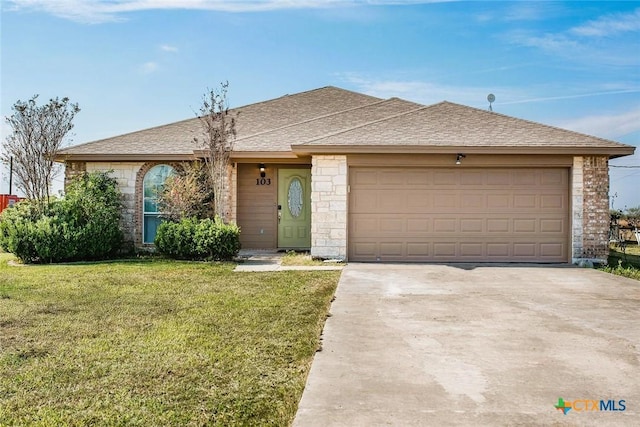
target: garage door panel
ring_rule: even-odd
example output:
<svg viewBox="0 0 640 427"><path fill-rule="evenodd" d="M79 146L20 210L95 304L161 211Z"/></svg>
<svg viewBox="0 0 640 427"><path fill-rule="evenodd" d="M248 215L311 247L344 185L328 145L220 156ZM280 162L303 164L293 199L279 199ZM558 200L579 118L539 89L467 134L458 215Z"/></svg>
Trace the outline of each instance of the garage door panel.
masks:
<svg viewBox="0 0 640 427"><path fill-rule="evenodd" d="M406 253L407 257L430 257L430 244L428 243L419 242L415 243L411 242L407 242L406 247Z"/></svg>
<svg viewBox="0 0 640 427"><path fill-rule="evenodd" d="M483 257L484 244L480 243L463 243L465 242L459 244L460 250L460 257Z"/></svg>
<svg viewBox="0 0 640 427"><path fill-rule="evenodd" d="M455 171L443 170L435 170L433 173L432 185L437 186L442 186L449 187L457 185L458 176Z"/></svg>
<svg viewBox="0 0 640 427"><path fill-rule="evenodd" d="M536 226L537 220L534 218L528 218L526 219L515 219L513 222L513 233L536 233Z"/></svg>
<svg viewBox="0 0 640 427"><path fill-rule="evenodd" d="M359 170L355 169L350 174L350 178L352 182L352 185L362 186L365 185L376 185L378 180L378 175L377 171L373 170Z"/></svg>
<svg viewBox="0 0 640 427"><path fill-rule="evenodd" d="M406 221L405 219L390 217L384 217L379 219L379 230L384 233L403 233L406 229Z"/></svg>
<svg viewBox="0 0 640 427"><path fill-rule="evenodd" d="M458 221L456 219L448 218L435 218L433 221L433 229L435 233L456 233L456 225Z"/></svg>
<svg viewBox="0 0 640 427"><path fill-rule="evenodd" d="M564 221L560 219L540 219L540 233L563 233L565 229Z"/></svg>
<svg viewBox="0 0 640 427"><path fill-rule="evenodd" d="M407 232L412 234L419 233L428 233L431 229L430 224L430 220L425 218L407 218L406 222L407 224Z"/></svg>
<svg viewBox="0 0 640 427"><path fill-rule="evenodd" d="M477 192L471 193L465 193L467 192L461 194L460 206L464 209L477 209L486 207L486 198L484 194L477 194Z"/></svg>
<svg viewBox="0 0 640 427"><path fill-rule="evenodd" d="M433 194L433 208L437 209L456 208L458 199L457 195L451 194Z"/></svg>
<svg viewBox="0 0 640 427"><path fill-rule="evenodd" d="M565 249L564 245L560 243L540 243L540 251L539 256L545 258L556 258L562 256L563 252Z"/></svg>
<svg viewBox="0 0 640 427"><path fill-rule="evenodd" d="M512 174L511 179L512 184L516 186L534 186L539 183L538 178L539 180L540 175L539 171L531 170L523 170L518 173Z"/></svg>
<svg viewBox="0 0 640 427"><path fill-rule="evenodd" d="M487 196L487 209L501 209L510 208L512 195L508 194L497 194L499 193L493 194L489 193Z"/></svg>
<svg viewBox="0 0 640 427"><path fill-rule="evenodd" d="M562 194L550 194L546 195L540 195L540 208L545 209L566 209L565 202L566 204L565 198Z"/></svg>
<svg viewBox="0 0 640 427"><path fill-rule="evenodd" d="M512 220L508 218L490 218L486 220L487 225L486 229L488 233L506 233L510 231L510 225Z"/></svg>
<svg viewBox="0 0 640 427"><path fill-rule="evenodd" d="M524 261L565 262L568 256L569 214L568 169L417 169L351 168L350 173L349 222L349 256L350 260L373 261L379 260L396 261Z"/></svg>
<svg viewBox="0 0 640 427"><path fill-rule="evenodd" d="M460 181L461 185L470 186L472 187L485 185L485 174L481 171L476 170L472 171L466 171L464 169L461 173L461 177Z"/></svg>
<svg viewBox="0 0 640 427"><path fill-rule="evenodd" d="M535 209L538 203L538 198L536 194L517 194L513 196L513 207L517 209Z"/></svg>
<svg viewBox="0 0 640 427"><path fill-rule="evenodd" d="M455 257L456 253L456 243L448 242L434 242L433 245L433 252L435 258L441 258L445 257L448 259L452 257Z"/></svg>
<svg viewBox="0 0 640 427"><path fill-rule="evenodd" d="M514 247L513 256L523 258L521 257L531 258L535 257L536 253L536 243L516 243L512 246Z"/></svg>
<svg viewBox="0 0 640 427"><path fill-rule="evenodd" d="M550 186L554 187L566 185L568 181L568 176L563 169L549 169L543 171L541 179L541 184L545 186Z"/></svg>
<svg viewBox="0 0 640 427"><path fill-rule="evenodd" d="M487 170L485 173L486 184L490 186L502 186L510 185L511 179L511 172L508 170Z"/></svg>

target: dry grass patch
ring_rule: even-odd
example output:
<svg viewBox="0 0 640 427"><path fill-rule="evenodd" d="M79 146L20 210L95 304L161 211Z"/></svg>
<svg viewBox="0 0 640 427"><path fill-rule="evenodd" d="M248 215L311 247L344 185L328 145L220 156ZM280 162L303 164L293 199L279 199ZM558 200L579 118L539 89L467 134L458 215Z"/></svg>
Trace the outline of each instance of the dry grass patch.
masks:
<svg viewBox="0 0 640 427"><path fill-rule="evenodd" d="M282 261L281 265L286 266L316 266L339 265L344 265L341 263L326 263L321 260L314 260L308 252L301 252L289 251L282 257Z"/></svg>
<svg viewBox="0 0 640 427"><path fill-rule="evenodd" d="M340 272L312 272L232 273L233 264L190 263L154 260L97 264L12 267L7 265L10 255L0 253L0 424L19 425L288 425L293 420L312 358L319 344L319 337Z"/></svg>

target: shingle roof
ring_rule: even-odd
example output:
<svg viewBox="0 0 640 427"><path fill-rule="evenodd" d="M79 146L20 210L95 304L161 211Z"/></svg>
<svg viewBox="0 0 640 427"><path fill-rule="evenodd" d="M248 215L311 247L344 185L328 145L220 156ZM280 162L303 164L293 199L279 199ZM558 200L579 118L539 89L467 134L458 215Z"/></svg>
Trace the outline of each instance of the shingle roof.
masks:
<svg viewBox="0 0 640 427"><path fill-rule="evenodd" d="M306 154L322 152L356 152L360 150L385 152L453 150L461 148L489 150L522 149L532 150L573 149L577 155L580 151L609 153L613 155L633 154L634 147L612 141L504 115L448 102L425 106L396 98L385 100L333 87L326 87L233 109L237 117L237 137L234 148L234 153L292 153ZM59 158L90 158L94 156L132 157L192 155L199 148L193 141L194 137L202 137L202 127L198 118L194 118L170 124L84 144L63 150Z"/></svg>
<svg viewBox="0 0 640 427"><path fill-rule="evenodd" d="M240 135L234 146L234 151L290 151L292 144L300 143L326 135L330 131L350 129L364 124L418 108L421 105L396 98L376 102L346 110L342 110L308 120L284 126L280 128L244 137Z"/></svg>
<svg viewBox="0 0 640 427"><path fill-rule="evenodd" d="M291 95L232 109L238 116L236 127L238 138L238 149L243 146L239 141L244 137L278 129L336 112L364 106L382 101L378 98L333 87L326 87ZM69 158L75 156L100 155L191 155L200 148L193 141L195 137L203 138L202 126L198 117L186 120L74 146L62 150L59 157ZM259 146L265 151L291 151L290 145L276 149L265 144Z"/></svg>
<svg viewBox="0 0 640 427"><path fill-rule="evenodd" d="M375 121L334 132L318 138L310 138L303 144L310 146L316 145L373 146L396 145L460 146L479 147L534 147L538 146L587 147L597 146L614 148L627 147L627 145L612 141L492 112L444 101L430 106L424 106Z"/></svg>

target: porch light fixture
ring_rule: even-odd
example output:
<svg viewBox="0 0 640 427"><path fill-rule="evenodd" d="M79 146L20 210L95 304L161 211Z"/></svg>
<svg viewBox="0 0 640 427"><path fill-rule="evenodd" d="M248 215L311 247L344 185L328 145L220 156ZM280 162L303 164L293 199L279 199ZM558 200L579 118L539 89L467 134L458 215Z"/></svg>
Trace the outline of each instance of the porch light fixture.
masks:
<svg viewBox="0 0 640 427"><path fill-rule="evenodd" d="M264 163L260 163L259 166L260 174L261 178L264 178L266 175L265 169L265 165Z"/></svg>
<svg viewBox="0 0 640 427"><path fill-rule="evenodd" d="M455 165L459 165L461 164L461 160L466 157L466 155L461 153L458 153L457 156Z"/></svg>

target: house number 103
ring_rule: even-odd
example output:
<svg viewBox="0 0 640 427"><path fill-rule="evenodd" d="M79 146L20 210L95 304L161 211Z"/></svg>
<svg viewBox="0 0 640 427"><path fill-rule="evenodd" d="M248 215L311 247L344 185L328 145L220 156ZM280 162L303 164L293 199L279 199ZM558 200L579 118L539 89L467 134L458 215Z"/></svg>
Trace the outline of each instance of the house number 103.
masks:
<svg viewBox="0 0 640 427"><path fill-rule="evenodd" d="M269 178L257 178L256 181L256 185L271 185L271 179Z"/></svg>

